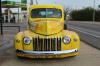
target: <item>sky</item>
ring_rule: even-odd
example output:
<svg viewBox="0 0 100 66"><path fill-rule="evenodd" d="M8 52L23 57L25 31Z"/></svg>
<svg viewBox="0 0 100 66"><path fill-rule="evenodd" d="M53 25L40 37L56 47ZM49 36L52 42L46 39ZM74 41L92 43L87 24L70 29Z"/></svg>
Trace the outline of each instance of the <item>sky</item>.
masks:
<svg viewBox="0 0 100 66"><path fill-rule="evenodd" d="M67 8L74 9L78 9L86 7L93 7L93 4L94 0L37 0L39 4L59 4ZM100 0L95 0L95 8L98 8L99 3L100 5ZM21 0L8 0L11 1L21 2ZM28 1L29 4L30 2L30 0L26 0ZM32 0L34 1L34 5L36 0ZM5 0L1 0L3 1Z"/></svg>
<svg viewBox="0 0 100 66"><path fill-rule="evenodd" d="M38 0L38 3L41 4L59 4L65 6L63 7L75 8L78 9L76 8L81 8L89 6L93 7L93 4L94 0ZM100 3L100 0L95 0L95 5L96 3L95 7L97 8ZM20 2L22 0L10 0L8 1L13 1ZM30 1L31 0L27 0L29 4ZM35 0L33 0L34 2L35 4ZM1 0L3 1L5 0Z"/></svg>
<svg viewBox="0 0 100 66"><path fill-rule="evenodd" d="M51 3L63 5L65 7L73 8L75 9L91 6L89 7L93 7L93 4L94 0L49 0L51 1L47 0L38 0L39 4ZM96 6L95 4L96 8L97 8L100 3L100 0L95 0L95 2Z"/></svg>

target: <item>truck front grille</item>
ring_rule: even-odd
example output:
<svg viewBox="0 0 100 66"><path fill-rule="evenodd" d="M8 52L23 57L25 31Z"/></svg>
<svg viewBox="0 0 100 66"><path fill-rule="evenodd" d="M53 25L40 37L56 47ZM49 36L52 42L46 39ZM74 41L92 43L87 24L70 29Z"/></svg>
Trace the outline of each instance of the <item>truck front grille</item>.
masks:
<svg viewBox="0 0 100 66"><path fill-rule="evenodd" d="M37 37L39 38L33 38L33 51L60 51L61 49L61 43L62 39L60 38L41 38Z"/></svg>

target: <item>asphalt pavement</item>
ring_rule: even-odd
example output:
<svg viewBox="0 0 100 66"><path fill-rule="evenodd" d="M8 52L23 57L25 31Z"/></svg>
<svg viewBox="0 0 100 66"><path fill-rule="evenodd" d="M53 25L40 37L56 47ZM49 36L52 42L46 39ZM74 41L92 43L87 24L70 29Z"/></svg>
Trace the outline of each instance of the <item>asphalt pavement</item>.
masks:
<svg viewBox="0 0 100 66"><path fill-rule="evenodd" d="M68 28L77 32L80 36L81 40L96 48L99 49L100 49L100 25L99 21L98 23L94 23L90 22L91 23L87 22L81 21L83 22L79 21L81 22L77 21L67 21L68 27Z"/></svg>
<svg viewBox="0 0 100 66"><path fill-rule="evenodd" d="M100 22L95 22L97 23L93 22L95 23L91 22L79 21L67 21L68 25L72 25L78 27L85 28L86 29L93 30L95 32L100 32L100 28L99 30L100 26Z"/></svg>
<svg viewBox="0 0 100 66"><path fill-rule="evenodd" d="M25 58L19 59L16 57L14 48L12 47L2 52L4 53L1 55L0 56L0 66L99 66L100 64L100 51L90 46L83 42L81 42L81 48L79 52L80 52L79 56L73 57L64 58L60 59L33 59Z"/></svg>
<svg viewBox="0 0 100 66"><path fill-rule="evenodd" d="M99 66L100 64L100 51L92 47L86 43L85 43L81 41L81 47L79 52L80 52L79 56L74 57L70 57L61 59L31 59L27 58L19 59L16 57L15 52L13 45L13 40L15 35L17 31L16 30L15 34L6 34L2 36L0 36L0 40L4 42L2 46L0 48L0 66ZM21 27L21 31L27 28L27 26L26 28L27 23L23 23L19 24ZM12 29L8 30L10 31L14 31L16 29L14 28ZM69 26L68 27L76 28L74 27L76 26L71 26L73 25ZM84 33L83 36L82 38L84 38ZM17 23L15 26L18 25ZM4 24L7 25L9 24ZM10 23L9 25L11 25ZM85 39L87 39L86 37Z"/></svg>
<svg viewBox="0 0 100 66"><path fill-rule="evenodd" d="M19 31L23 31L27 29L28 25L27 27L27 22L22 22L24 23L3 23L3 27L4 25L3 30L3 35L0 35L0 52L3 52L1 51L11 47L13 44L14 37Z"/></svg>

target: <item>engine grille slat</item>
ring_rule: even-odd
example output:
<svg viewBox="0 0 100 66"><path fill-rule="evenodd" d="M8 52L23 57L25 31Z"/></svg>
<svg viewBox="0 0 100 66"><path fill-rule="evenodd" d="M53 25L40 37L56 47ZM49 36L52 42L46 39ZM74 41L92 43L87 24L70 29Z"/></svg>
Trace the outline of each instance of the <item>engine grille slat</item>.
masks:
<svg viewBox="0 0 100 66"><path fill-rule="evenodd" d="M54 38L52 39L51 40L51 48L52 50L50 51L55 51L56 47L55 49L55 38Z"/></svg>
<svg viewBox="0 0 100 66"><path fill-rule="evenodd" d="M50 39L47 39L47 45L48 43L47 50L48 51L52 50L50 48Z"/></svg>
<svg viewBox="0 0 100 66"><path fill-rule="evenodd" d="M41 37L40 41L41 47L40 45L41 50L39 51L43 51L43 39Z"/></svg>
<svg viewBox="0 0 100 66"><path fill-rule="evenodd" d="M44 51L47 51L47 39L45 37L44 42Z"/></svg>
<svg viewBox="0 0 100 66"><path fill-rule="evenodd" d="M38 37L36 38L37 37L33 38L33 51L60 51L61 49L61 43L62 39L60 38L42 38Z"/></svg>
<svg viewBox="0 0 100 66"><path fill-rule="evenodd" d="M61 49L61 38L57 38L57 50L60 51Z"/></svg>
<svg viewBox="0 0 100 66"><path fill-rule="evenodd" d="M37 51L38 47L38 45L37 47L38 42L37 38L34 38L33 41L33 50L36 51Z"/></svg>
<svg viewBox="0 0 100 66"><path fill-rule="evenodd" d="M41 40L38 36L38 48L39 46L38 50L41 50L42 47L40 46L42 46L41 41Z"/></svg>

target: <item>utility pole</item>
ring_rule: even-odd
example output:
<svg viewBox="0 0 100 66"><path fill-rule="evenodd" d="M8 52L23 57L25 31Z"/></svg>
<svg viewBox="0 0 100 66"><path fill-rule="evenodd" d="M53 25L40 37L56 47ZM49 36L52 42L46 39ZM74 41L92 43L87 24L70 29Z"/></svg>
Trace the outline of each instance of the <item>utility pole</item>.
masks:
<svg viewBox="0 0 100 66"><path fill-rule="evenodd" d="M30 0L30 5L33 5L33 0Z"/></svg>
<svg viewBox="0 0 100 66"><path fill-rule="evenodd" d="M38 1L36 0L36 4L38 5Z"/></svg>
<svg viewBox="0 0 100 66"><path fill-rule="evenodd" d="M0 1L0 34L3 35L3 31L2 20L2 9L1 4L1 0Z"/></svg>
<svg viewBox="0 0 100 66"><path fill-rule="evenodd" d="M94 10L93 13L93 22L95 22L95 0L94 0L93 5Z"/></svg>
<svg viewBox="0 0 100 66"><path fill-rule="evenodd" d="M30 5L33 5L33 0L30 0ZM35 2L38 6L38 1L36 0L35 1Z"/></svg>

